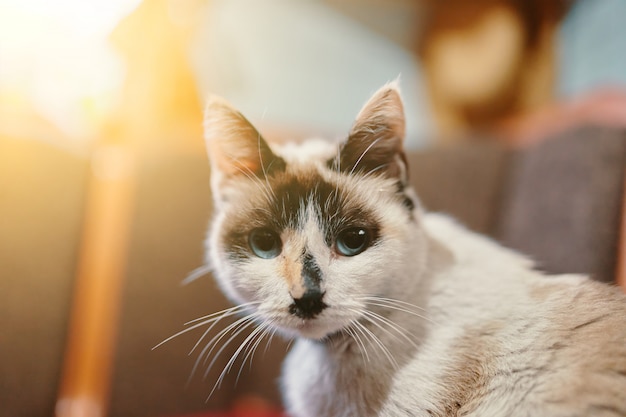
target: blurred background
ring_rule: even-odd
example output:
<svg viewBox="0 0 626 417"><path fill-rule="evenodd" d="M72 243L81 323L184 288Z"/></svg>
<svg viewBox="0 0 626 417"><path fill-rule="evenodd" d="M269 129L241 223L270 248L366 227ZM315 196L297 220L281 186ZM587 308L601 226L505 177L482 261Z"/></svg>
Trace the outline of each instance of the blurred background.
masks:
<svg viewBox="0 0 626 417"><path fill-rule="evenodd" d="M536 256L546 270L590 273L602 280L620 282L626 114L626 2L619 0L383 0L57 0L0 0L0 416L142 416L277 415L280 410L277 376L288 343L276 339L239 378L231 374L208 401L207 397L229 356L226 352L207 376L188 379L198 352L187 355L204 330L188 333L152 351L157 343L184 328L185 322L230 306L208 275L181 287L186 274L203 264L203 239L211 211L208 171L202 136L202 104L210 93L222 95L243 112L270 141L300 140L312 136L343 139L362 104L383 84L399 78L407 117L406 149L417 167L411 175L427 207L455 214L471 227ZM241 336L232 341L231 353L242 340Z"/></svg>

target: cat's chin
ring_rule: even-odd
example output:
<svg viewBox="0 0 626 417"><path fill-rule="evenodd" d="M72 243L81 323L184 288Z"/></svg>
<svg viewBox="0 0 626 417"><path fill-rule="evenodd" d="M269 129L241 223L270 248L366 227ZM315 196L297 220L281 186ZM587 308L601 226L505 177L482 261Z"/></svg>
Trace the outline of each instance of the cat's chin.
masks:
<svg viewBox="0 0 626 417"><path fill-rule="evenodd" d="M334 329L329 329L328 327L314 321L305 321L298 327L297 331L300 336L306 338L310 339L321 340L327 337L329 333L334 333Z"/></svg>
<svg viewBox="0 0 626 417"><path fill-rule="evenodd" d="M337 328L336 323L332 326L322 320L316 319L318 320L303 320L294 324L292 323L288 326L281 327L281 329L284 334L289 337L293 337L310 339L320 341L327 339L329 336L341 331L341 328Z"/></svg>

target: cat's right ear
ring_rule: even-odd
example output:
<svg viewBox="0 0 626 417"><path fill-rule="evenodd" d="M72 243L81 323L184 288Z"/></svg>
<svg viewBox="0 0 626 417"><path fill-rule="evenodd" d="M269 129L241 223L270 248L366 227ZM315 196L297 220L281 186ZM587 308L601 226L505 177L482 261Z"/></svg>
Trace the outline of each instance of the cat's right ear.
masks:
<svg viewBox="0 0 626 417"><path fill-rule="evenodd" d="M247 179L261 178L277 170L282 170L286 167L284 160L274 154L268 144L254 127L241 113L236 110L225 100L216 96L211 96L208 101L205 111L204 124L205 139L211 167L212 183L217 197L222 189L229 186L238 179Z"/></svg>
<svg viewBox="0 0 626 417"><path fill-rule="evenodd" d="M408 180L408 170L403 147L405 132L405 119L402 100L397 83L393 82L380 88L364 106L357 117L353 125L348 138L342 145L337 158L331 162L333 168L350 174L357 173L367 174L375 172L388 177L397 178L402 184L406 184Z"/></svg>

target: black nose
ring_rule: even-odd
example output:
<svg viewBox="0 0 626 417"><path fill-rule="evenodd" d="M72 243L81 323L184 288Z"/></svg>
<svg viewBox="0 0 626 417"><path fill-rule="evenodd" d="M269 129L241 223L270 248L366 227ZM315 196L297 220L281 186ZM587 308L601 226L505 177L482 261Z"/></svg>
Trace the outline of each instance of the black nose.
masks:
<svg viewBox="0 0 626 417"><path fill-rule="evenodd" d="M305 319L311 319L320 314L327 306L322 300L325 293L320 291L317 289L308 289L301 298L293 299L293 303L289 306L289 312L298 317Z"/></svg>

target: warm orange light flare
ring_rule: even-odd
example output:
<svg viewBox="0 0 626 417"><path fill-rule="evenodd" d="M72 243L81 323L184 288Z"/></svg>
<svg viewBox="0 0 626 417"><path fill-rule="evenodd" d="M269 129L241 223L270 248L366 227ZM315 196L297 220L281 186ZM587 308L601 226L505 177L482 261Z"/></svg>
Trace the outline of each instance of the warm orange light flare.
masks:
<svg viewBox="0 0 626 417"><path fill-rule="evenodd" d="M118 55L110 44L107 38L119 20L137 6L140 0L94 0L87 2L79 0L60 0L52 2L45 0L3 0L0 4L0 112L3 116L0 125L0 136L20 137L51 141L49 136L41 132L41 125L52 125L61 132L54 140L64 147L83 148L94 138L107 115L115 105L124 76L124 66Z"/></svg>

